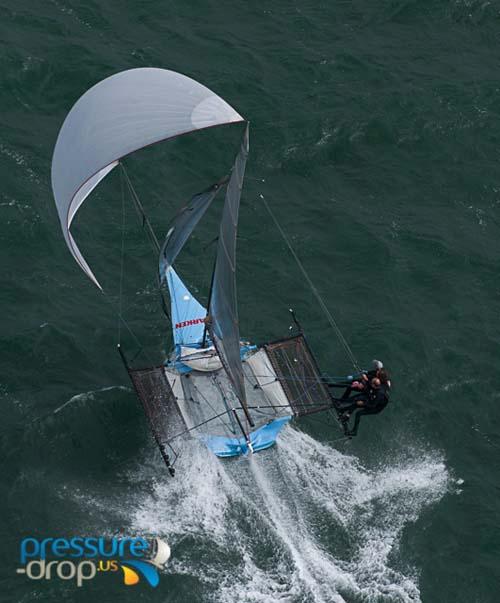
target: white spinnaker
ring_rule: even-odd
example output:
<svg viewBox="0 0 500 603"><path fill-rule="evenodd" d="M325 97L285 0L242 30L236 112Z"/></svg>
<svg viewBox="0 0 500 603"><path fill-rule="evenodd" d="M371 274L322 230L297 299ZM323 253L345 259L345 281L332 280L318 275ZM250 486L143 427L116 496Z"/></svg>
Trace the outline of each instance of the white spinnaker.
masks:
<svg viewBox="0 0 500 603"><path fill-rule="evenodd" d="M198 130L245 120L223 99L201 84L186 76L169 70L154 68L140 68L121 72L109 77L92 87L76 102L63 123L55 147L52 162L52 187L64 236L70 251L85 273L100 287L99 283L80 252L70 233L70 227L77 210L96 186L118 163L121 158L135 151L163 140Z"/></svg>

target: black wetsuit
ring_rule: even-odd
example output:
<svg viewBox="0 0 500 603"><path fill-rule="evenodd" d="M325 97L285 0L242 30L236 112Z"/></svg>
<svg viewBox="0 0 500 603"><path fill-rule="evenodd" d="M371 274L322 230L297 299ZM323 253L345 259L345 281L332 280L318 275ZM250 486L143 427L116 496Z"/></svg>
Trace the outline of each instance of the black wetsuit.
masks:
<svg viewBox="0 0 500 603"><path fill-rule="evenodd" d="M373 369L364 373L367 377L366 381L362 380L361 377L355 380L365 385L363 390L354 389L350 383L347 387L342 395L341 400L347 400L352 401L362 399L366 399L366 393L370 388L370 384L372 379L377 376L378 369ZM351 397L351 393L356 392L356 395Z"/></svg>
<svg viewBox="0 0 500 603"><path fill-rule="evenodd" d="M364 399L359 396L355 396L352 398L363 399L365 403L359 408L356 403L353 410L356 408L354 425L352 430L346 433L354 437L357 433L362 414L363 415L378 414L385 408L389 401L389 387L382 383L378 388L368 387L368 391L364 395Z"/></svg>
<svg viewBox="0 0 500 603"><path fill-rule="evenodd" d="M365 373L368 379L366 381L358 380L364 384L364 389L360 390L353 388L351 383L328 383L328 387L346 387L346 388L341 398L334 398L334 405L343 424L345 435L356 435L362 415L377 414L383 410L389 401L389 393L390 385L382 384L377 388L371 387L371 380L377 376L378 370L374 369ZM355 417L353 429L349 432L348 425L351 412L355 412ZM363 402L360 407L357 402Z"/></svg>

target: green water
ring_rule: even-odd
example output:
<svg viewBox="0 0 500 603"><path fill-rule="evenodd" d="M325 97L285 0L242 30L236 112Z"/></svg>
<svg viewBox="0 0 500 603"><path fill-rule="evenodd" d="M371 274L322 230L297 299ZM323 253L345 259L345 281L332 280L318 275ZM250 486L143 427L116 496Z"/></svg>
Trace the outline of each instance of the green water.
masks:
<svg viewBox="0 0 500 603"><path fill-rule="evenodd" d="M495 3L470 0L299 2L83 2L79 0L3 3L0 7L0 188L2 471L2 601L197 601L496 602L499 576L498 492L500 404L496 375L500 357L498 311L500 86L498 76L500 10ZM70 107L89 86L118 70L152 65L180 71L208 85L251 121L251 151L241 209L238 278L241 333L257 342L287 334L289 306L295 308L323 370L338 375L352 369L264 208L259 195L268 200L362 365L381 357L394 375L393 402L381 416L366 419L355 442L336 442L339 428L310 418L285 431L276 449L233 463L219 463L191 444L180 458L177 479L169 481L116 351L117 321L111 304L116 304L121 238L120 179L113 173L82 209L74 234L110 297L104 298L83 275L64 245L50 188L50 160L59 128ZM172 547L173 557L156 590L145 584L125 588L119 576L100 576L80 589L66 581L31 581L17 573L19 541L26 536L114 535L139 534L164 537ZM238 126L193 136L135 154L126 165L160 236L182 200L221 176L231 164L239 134ZM127 246L124 305L128 322L154 356L169 343L169 331L162 319L154 283L155 259L128 206L125 231ZM178 266L202 302L206 299L217 219L216 211L205 220Z"/></svg>

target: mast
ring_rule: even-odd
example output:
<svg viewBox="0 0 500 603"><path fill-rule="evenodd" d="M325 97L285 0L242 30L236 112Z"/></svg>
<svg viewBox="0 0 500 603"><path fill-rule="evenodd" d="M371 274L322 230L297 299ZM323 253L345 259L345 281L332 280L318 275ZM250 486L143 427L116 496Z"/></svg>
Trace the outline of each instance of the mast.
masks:
<svg viewBox="0 0 500 603"><path fill-rule="evenodd" d="M204 348L206 344L206 338L208 330L208 324L210 319L209 314L210 304L212 295L214 280L216 264L216 258L215 256L213 267L210 286L207 304L207 313L205 321L205 325L202 342L202 348Z"/></svg>

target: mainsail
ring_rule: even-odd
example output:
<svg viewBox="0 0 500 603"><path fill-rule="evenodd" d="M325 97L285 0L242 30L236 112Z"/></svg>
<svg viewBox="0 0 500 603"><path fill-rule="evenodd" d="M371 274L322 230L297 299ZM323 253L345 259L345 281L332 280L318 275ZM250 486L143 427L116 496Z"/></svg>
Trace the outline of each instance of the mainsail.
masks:
<svg viewBox="0 0 500 603"><path fill-rule="evenodd" d="M200 220L216 196L222 184L226 182L225 178L204 191L193 196L188 204L180 210L174 219L168 231L164 242L160 251L159 269L161 281L165 278L167 269L172 266L179 253Z"/></svg>
<svg viewBox="0 0 500 603"><path fill-rule="evenodd" d="M216 262L213 278L209 309L209 329L210 335L225 369L230 379L236 394L244 410L250 425L254 425L247 408L243 371L240 353L240 337L238 319L235 272L236 268L236 240L240 199L249 146L247 124L243 137L239 153L236 159L227 188L219 235Z"/></svg>

